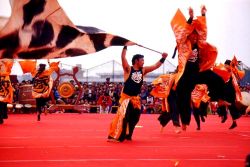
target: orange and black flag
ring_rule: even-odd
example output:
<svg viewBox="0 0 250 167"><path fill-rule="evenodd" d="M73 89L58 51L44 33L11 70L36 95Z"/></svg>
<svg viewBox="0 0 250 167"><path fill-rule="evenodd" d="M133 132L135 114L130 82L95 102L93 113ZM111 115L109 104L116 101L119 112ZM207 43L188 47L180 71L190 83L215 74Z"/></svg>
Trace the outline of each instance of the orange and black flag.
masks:
<svg viewBox="0 0 250 167"><path fill-rule="evenodd" d="M11 83L9 75L10 75L12 66L13 66L13 60L1 60L0 63L0 100L1 102L12 103L13 97L13 92L14 90Z"/></svg>
<svg viewBox="0 0 250 167"><path fill-rule="evenodd" d="M11 15L8 21L0 31L0 59L7 58L14 59L12 58L27 59L45 59L69 57L83 55L96 52L111 46L122 46L133 45L134 43L124 38L119 36L101 32L96 28L85 28L80 27L78 28L74 25L56 0L11 0Z"/></svg>

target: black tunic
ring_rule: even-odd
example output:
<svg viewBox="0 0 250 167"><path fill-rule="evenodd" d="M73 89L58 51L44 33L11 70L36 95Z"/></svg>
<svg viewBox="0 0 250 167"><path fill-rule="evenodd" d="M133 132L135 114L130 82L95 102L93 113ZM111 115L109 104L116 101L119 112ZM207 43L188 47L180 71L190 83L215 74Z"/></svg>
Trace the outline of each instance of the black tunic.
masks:
<svg viewBox="0 0 250 167"><path fill-rule="evenodd" d="M136 96L140 94L142 85L143 83L143 74L142 69L136 70L135 71L133 67L131 67L130 75L129 76L127 80L125 81L124 86L123 93L124 93L130 96Z"/></svg>

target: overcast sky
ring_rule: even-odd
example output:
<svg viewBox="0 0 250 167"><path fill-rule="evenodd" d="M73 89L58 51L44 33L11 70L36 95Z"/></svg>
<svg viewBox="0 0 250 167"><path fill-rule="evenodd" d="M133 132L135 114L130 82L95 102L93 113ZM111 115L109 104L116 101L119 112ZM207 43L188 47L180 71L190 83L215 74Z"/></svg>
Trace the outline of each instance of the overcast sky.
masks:
<svg viewBox="0 0 250 167"><path fill-rule="evenodd" d="M110 33L122 36L133 41L159 51L169 53L169 61L177 66L177 59L173 60L171 57L176 43L170 24L170 21L179 7L187 18L188 16L188 7L192 6L196 15L200 15L200 6L204 4L207 8L207 14L208 36L207 41L216 46L219 52L217 62L223 62L227 59L232 59L234 53L238 59L242 61L250 67L250 0L128 0L124 1L114 0L57 0L74 24L79 25L96 27ZM62 63L72 65L82 63L84 68L89 68L107 61L115 59L120 63L120 56L122 47L111 47L94 54L86 55L74 58L69 58L61 60ZM133 54L140 53L145 55L145 65L149 65L157 61L162 56L158 54L136 46L128 47L128 57L129 63ZM10 16L10 9L8 0L0 0L0 16Z"/></svg>

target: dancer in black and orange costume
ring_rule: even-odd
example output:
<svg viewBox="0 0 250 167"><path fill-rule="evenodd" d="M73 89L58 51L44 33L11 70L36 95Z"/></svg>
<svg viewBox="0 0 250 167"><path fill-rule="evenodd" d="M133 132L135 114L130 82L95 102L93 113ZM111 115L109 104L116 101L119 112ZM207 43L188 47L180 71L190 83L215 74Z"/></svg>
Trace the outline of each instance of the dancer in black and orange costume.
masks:
<svg viewBox="0 0 250 167"><path fill-rule="evenodd" d="M51 63L49 69L46 69L46 64L39 64L39 68L37 72L34 76L33 79L32 95L36 100L37 122L38 121L40 121L42 111L46 108L44 108L46 104L49 99L50 94L53 86L53 80L51 76L51 75L54 71L58 70L58 63Z"/></svg>
<svg viewBox="0 0 250 167"><path fill-rule="evenodd" d="M215 63L217 56L217 48L205 41L207 37L206 16L206 10L205 6L201 6L201 16L197 16L197 19L194 19L194 15L192 7L189 10L189 14L190 18L186 21L184 16L179 9L171 21L171 25L175 35L177 44L178 56L178 66L177 75L173 86L177 94L177 108L181 116L182 128L185 131L188 124L189 125L191 118L191 93L194 89L196 84L206 84L212 101L219 101L223 104L230 104L224 100L224 94L223 89L225 85L223 79L218 75L211 70Z"/></svg>
<svg viewBox="0 0 250 167"><path fill-rule="evenodd" d="M13 66L13 60L1 60L0 63L0 124L2 124L4 123L4 119L7 119L8 117L8 112L7 105L8 103L12 103L13 97L13 92L14 90L11 83L9 75L10 75L12 66Z"/></svg>
<svg viewBox="0 0 250 167"><path fill-rule="evenodd" d="M143 77L148 73L160 67L164 62L167 56L166 52L162 54L162 58L152 66L144 66L144 56L139 54L134 55L132 59L132 66L129 65L127 61L126 56L127 47L125 46L123 49L121 57L122 61L122 64L124 72L124 81L125 79L124 87L122 91L120 100L119 101L119 107L116 115L111 124L108 137L109 141L116 141L121 142L125 140L132 140L132 137L134 129L139 120L141 112L141 105L139 96L143 82Z"/></svg>

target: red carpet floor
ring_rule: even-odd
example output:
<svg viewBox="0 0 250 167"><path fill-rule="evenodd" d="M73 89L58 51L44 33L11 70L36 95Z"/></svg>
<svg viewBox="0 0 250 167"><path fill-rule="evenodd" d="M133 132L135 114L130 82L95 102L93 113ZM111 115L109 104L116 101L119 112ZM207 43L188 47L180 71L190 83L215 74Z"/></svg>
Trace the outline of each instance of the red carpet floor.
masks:
<svg viewBox="0 0 250 167"><path fill-rule="evenodd" d="M166 167L170 166L187 167L244 167L246 155L250 153L250 117L242 117L238 122L238 127L232 131L227 128L232 124L229 118L225 124L221 124L219 116L210 115L202 125L201 131L196 131L196 126L193 119L187 131L176 135L171 122L160 134L160 127L157 119L158 115L142 115L139 123L134 133L133 141L126 141L122 143L112 143L106 141L107 133L109 124L114 115L86 114L56 114L42 115L41 122L36 122L36 114L10 114L8 120L2 125L0 125L0 167L64 167L68 166L77 167L98 167L102 166L107 167Z"/></svg>

